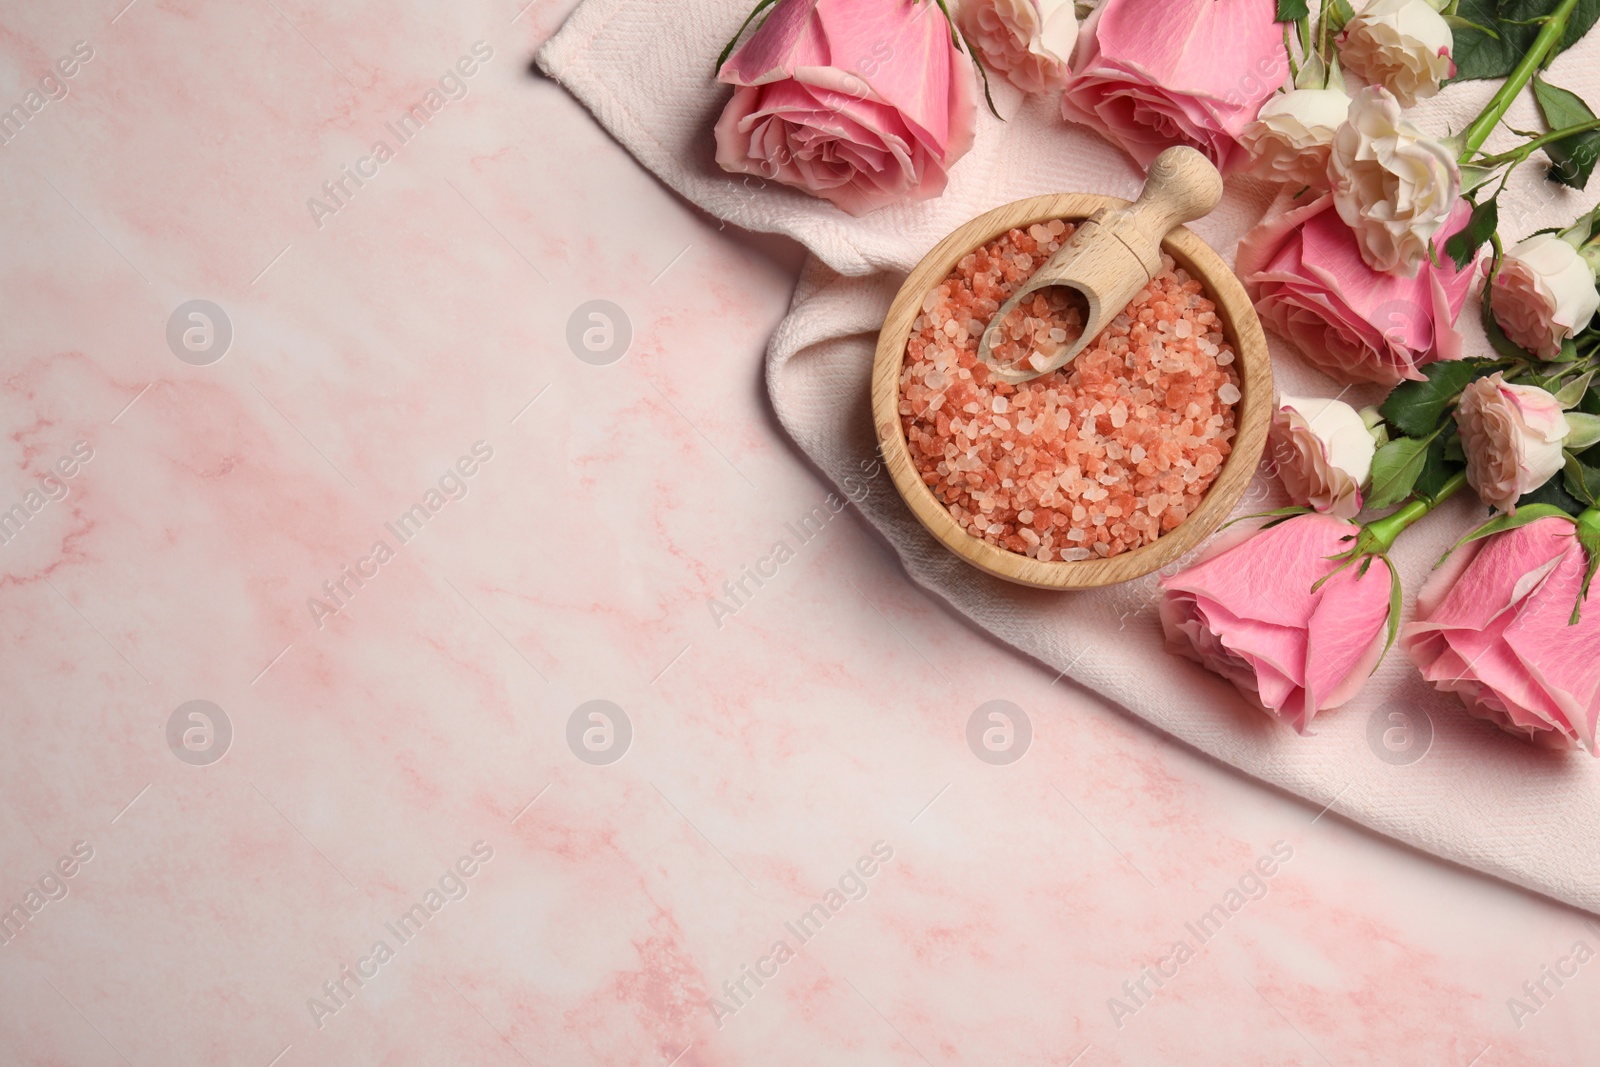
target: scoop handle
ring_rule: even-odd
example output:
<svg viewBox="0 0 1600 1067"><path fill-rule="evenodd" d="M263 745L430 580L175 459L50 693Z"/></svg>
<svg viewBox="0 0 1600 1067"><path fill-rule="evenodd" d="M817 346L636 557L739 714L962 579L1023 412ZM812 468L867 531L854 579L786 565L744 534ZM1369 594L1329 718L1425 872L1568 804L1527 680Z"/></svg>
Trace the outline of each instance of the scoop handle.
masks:
<svg viewBox="0 0 1600 1067"><path fill-rule="evenodd" d="M1217 206L1223 193L1223 181L1216 167L1199 151L1187 146L1175 146L1162 151L1153 161L1148 171L1146 183L1137 201L1119 214L1116 229L1119 237L1132 244L1131 238L1137 237L1145 247L1132 249L1142 257L1151 253L1159 259L1159 247L1163 238L1175 227L1205 216Z"/></svg>

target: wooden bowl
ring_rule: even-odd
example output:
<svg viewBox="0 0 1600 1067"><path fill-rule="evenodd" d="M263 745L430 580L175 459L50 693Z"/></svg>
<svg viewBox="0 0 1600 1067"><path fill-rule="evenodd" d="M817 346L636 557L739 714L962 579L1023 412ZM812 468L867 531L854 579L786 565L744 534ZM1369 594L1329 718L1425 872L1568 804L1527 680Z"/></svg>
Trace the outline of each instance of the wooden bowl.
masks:
<svg viewBox="0 0 1600 1067"><path fill-rule="evenodd" d="M1154 542L1104 559L1040 562L967 534L922 480L911 459L899 411L901 373L909 334L927 292L943 281L963 256L1012 229L1056 219L1080 220L1103 208L1125 206L1128 201L1095 194L1055 194L1023 199L994 209L961 226L932 249L913 270L896 295L879 335L872 377L872 408L880 449L898 491L921 522L946 546L980 570L1017 583L1040 588L1069 589L1105 586L1143 576L1177 559L1217 529L1242 495L1262 455L1271 418L1273 389L1269 355L1260 322L1239 279L1211 248L1186 227L1176 228L1163 240L1162 249L1203 284L1235 352L1242 396L1238 403L1233 448L1195 512Z"/></svg>

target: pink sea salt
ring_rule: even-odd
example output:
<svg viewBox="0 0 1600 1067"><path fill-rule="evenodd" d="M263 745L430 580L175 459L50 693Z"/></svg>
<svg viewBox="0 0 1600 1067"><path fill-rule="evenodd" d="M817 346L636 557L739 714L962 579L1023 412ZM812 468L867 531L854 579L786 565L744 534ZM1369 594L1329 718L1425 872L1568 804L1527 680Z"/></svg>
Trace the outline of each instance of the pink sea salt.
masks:
<svg viewBox="0 0 1600 1067"><path fill-rule="evenodd" d="M980 334L1006 299L1072 234L1072 224L1057 220L1008 233L964 257L943 283L930 290L912 327L900 381L900 412L911 455L923 480L968 533L1001 547L1044 561L1106 558L1154 541L1194 512L1230 452L1240 391L1234 353L1202 285L1164 256L1162 272L1069 365L1016 387L994 380L976 356ZM1002 324L994 348L1003 362L1041 364L1059 347L1082 335L1083 309L1067 292L1046 289L1027 300Z"/></svg>

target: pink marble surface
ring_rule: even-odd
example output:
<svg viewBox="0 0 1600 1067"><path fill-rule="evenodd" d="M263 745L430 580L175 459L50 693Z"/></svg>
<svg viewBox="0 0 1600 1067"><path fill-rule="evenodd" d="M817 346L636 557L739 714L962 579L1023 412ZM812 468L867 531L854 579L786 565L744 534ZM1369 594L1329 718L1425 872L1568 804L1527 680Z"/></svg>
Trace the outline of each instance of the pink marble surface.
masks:
<svg viewBox="0 0 1600 1067"><path fill-rule="evenodd" d="M22 505L0 546L0 656L6 736L0 782L0 1064L642 1064L1564 1064L1600 1062L1589 1021L1600 1002L1600 932L1575 911L1407 851L1220 768L983 638L917 590L849 511L794 535L829 490L785 443L763 399L759 356L792 287L797 251L720 230L658 188L561 90L527 71L567 2L315 6L302 0L9 3L0 8L0 106L25 108L4 132L0 508ZM1025 708L1034 735L1023 759L1002 767L977 759L965 738L973 709L998 698ZM568 348L568 320L593 298L622 307L634 336L620 362L591 366ZM194 298L215 302L233 327L226 354L204 366L178 359L166 336L173 311ZM623 708L633 735L615 763L580 761L567 739L574 709L597 698ZM195 734L169 744L169 721L192 699L220 707L233 736ZM461 61L464 70L405 144L388 129ZM783 540L793 555L734 603L727 590ZM348 166L370 175L334 201L321 190ZM81 41L72 76L33 88ZM428 517L404 538L389 527L420 503ZM1227 918L1198 936L1191 925L1220 903ZM827 921L795 925L820 902Z"/></svg>

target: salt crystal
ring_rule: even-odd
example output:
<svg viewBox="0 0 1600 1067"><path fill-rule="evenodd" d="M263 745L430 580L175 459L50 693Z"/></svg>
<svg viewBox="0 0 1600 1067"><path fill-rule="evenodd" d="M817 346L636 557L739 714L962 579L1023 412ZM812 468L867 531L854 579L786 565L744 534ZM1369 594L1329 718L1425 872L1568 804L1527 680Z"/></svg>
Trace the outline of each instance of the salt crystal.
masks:
<svg viewBox="0 0 1600 1067"><path fill-rule="evenodd" d="M1061 246L1072 228L1058 220L1011 232L964 256L948 277L928 292L913 323L900 380L900 416L913 463L962 528L1000 547L1041 560L1111 556L1153 542L1200 506L1237 433L1238 377L1227 369L1236 359L1211 299L1165 256L1159 273L1070 365L1012 389L977 369L977 337L1034 266ZM1084 306L1063 290L1049 289L1032 296L990 334L998 363L1035 368L1081 335Z"/></svg>

